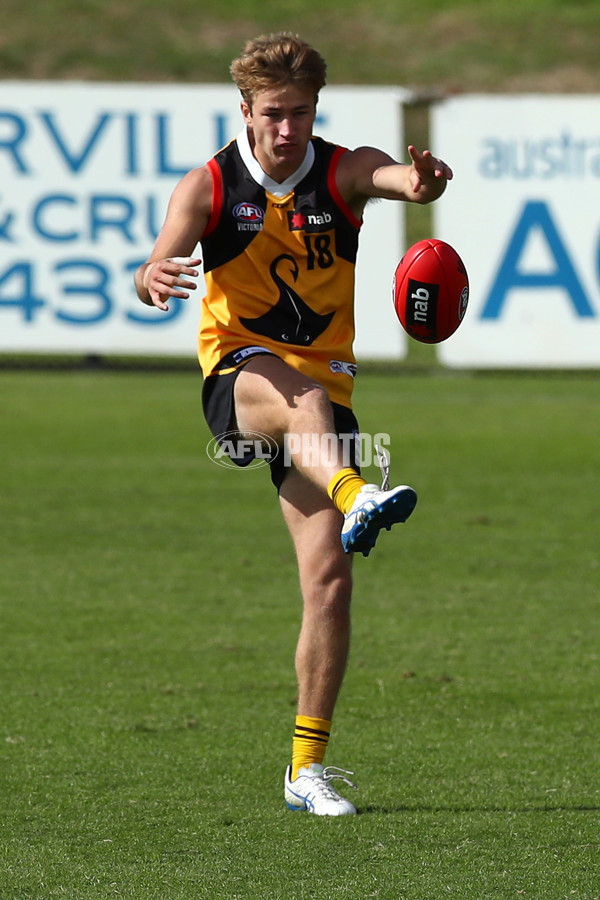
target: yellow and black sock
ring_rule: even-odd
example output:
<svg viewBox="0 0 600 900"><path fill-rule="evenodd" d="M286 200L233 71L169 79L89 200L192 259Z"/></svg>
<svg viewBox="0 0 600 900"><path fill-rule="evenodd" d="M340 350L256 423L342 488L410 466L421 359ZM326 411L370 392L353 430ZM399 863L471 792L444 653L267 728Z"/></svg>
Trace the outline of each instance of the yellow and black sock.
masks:
<svg viewBox="0 0 600 900"><path fill-rule="evenodd" d="M345 514L349 512L356 497L361 489L367 483L353 468L342 468L330 481L327 490L329 496L338 510Z"/></svg>
<svg viewBox="0 0 600 900"><path fill-rule="evenodd" d="M296 779L300 767L307 767L312 763L322 764L330 734L331 726L331 721L299 715L296 716L292 752L292 764L291 781Z"/></svg>

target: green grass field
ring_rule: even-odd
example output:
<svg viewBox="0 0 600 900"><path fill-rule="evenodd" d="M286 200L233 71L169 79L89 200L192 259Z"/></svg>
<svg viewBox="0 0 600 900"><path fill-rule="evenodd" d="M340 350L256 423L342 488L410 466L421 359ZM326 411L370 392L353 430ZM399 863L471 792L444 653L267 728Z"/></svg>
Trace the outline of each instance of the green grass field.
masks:
<svg viewBox="0 0 600 900"><path fill-rule="evenodd" d="M598 7L594 0L445 0L422 0L418 5L406 0L301 0L217 0L171 0L169 4L152 0L29 0L24 10L21 0L3 0L0 45L0 78L80 79L206 82L227 82L229 64L249 37L283 29L298 31L327 57L331 84L385 83L409 86L429 92L482 91L598 92Z"/></svg>
<svg viewBox="0 0 600 900"><path fill-rule="evenodd" d="M356 407L364 431L390 431L393 480L414 483L421 499L411 522L384 535L369 560L356 560L353 649L327 761L356 771L358 816L335 821L287 812L281 783L290 752L296 690L292 659L301 615L295 561L266 472L219 470L204 453L209 436L200 412L200 375L194 371L0 370L0 607L2 715L0 733L0 900L343 900L513 900L600 900L599 669L600 576L597 409L600 373L456 374L435 368L432 347L412 345L409 366L375 367L357 380ZM0 79L226 82L229 62L249 36L284 28L298 31L328 57L330 83L396 84L417 88L425 99L458 91L598 92L598 9L590 0L435 0L379 0L237 0L223 1L89 0L5 0L0 41ZM408 140L425 143L427 108L408 110ZM418 209L409 217L409 243L429 233L428 212Z"/></svg>
<svg viewBox="0 0 600 900"><path fill-rule="evenodd" d="M293 655L300 614L294 559L266 472L219 470L204 453L208 435L199 410L200 375L188 372L1 371L2 464L0 475L2 670L0 893L2 900L123 897L137 900L383 898L390 900L516 898L592 900L600 896L599 836L599 608L597 374L482 375L402 371L359 377L355 403L364 431L390 431L393 477L414 484L421 497L411 522L383 535L371 558L357 560L352 656L327 761L355 770L360 816L334 821L286 811L281 780L289 757L295 698Z"/></svg>

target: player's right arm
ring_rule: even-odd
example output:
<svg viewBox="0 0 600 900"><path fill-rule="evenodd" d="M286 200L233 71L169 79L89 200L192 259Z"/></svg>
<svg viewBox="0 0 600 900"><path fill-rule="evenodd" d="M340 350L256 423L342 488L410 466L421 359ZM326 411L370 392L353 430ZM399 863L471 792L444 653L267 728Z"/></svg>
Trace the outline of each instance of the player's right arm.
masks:
<svg viewBox="0 0 600 900"><path fill-rule="evenodd" d="M201 261L199 257L191 256L204 233L210 217L212 201L212 178L209 169L205 166L188 172L174 189L169 204L166 217L150 257L135 272L135 285L140 300L147 305L153 305L162 310L168 310L167 302L170 297L188 298L190 290L195 290L196 284L185 277L196 277L199 273L195 268ZM173 262L174 257L189 257L189 265Z"/></svg>

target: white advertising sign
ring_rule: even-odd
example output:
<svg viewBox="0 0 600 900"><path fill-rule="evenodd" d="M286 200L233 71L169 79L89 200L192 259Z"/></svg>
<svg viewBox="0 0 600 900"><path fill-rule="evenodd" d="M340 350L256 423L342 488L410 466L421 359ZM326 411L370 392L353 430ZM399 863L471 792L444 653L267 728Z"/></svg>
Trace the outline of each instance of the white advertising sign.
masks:
<svg viewBox="0 0 600 900"><path fill-rule="evenodd" d="M24 82L4 82L0 102L0 351L195 355L200 300L172 301L168 314L147 308L137 300L132 283L133 272L150 253L175 184L189 169L201 165L240 130L239 94L233 86L190 86ZM390 300L392 274L405 244L400 204L384 203L366 209L357 274L357 353L359 357L401 357L406 346ZM369 142L403 158L401 123L401 90L327 87L320 96L316 132L326 139L352 147Z"/></svg>
<svg viewBox="0 0 600 900"><path fill-rule="evenodd" d="M451 243L463 258L470 277L471 293L466 317L454 336L438 347L441 361L455 367L595 367L600 365L600 96L531 95L503 97L474 95L447 100L433 109L431 146L454 168L455 180L434 208L436 237Z"/></svg>

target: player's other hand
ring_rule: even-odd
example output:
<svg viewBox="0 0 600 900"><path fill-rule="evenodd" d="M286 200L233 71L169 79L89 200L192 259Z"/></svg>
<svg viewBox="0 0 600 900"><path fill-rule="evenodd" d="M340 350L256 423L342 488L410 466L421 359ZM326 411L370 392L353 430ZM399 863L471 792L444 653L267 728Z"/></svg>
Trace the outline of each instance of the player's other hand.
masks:
<svg viewBox="0 0 600 900"><path fill-rule="evenodd" d="M195 290L197 286L195 282L188 279L198 277L199 271L195 267L201 264L201 259L194 257L174 257L152 261L147 265L142 278L143 287L147 290L151 304L164 311L168 311L167 303L170 297L185 299L189 299L189 292Z"/></svg>
<svg viewBox="0 0 600 900"><path fill-rule="evenodd" d="M421 153L411 144L408 149L412 162L410 179L413 190L417 193L424 183L431 183L437 179L442 179L447 182L453 178L453 173L451 168L443 161L433 156L429 150L425 150Z"/></svg>

